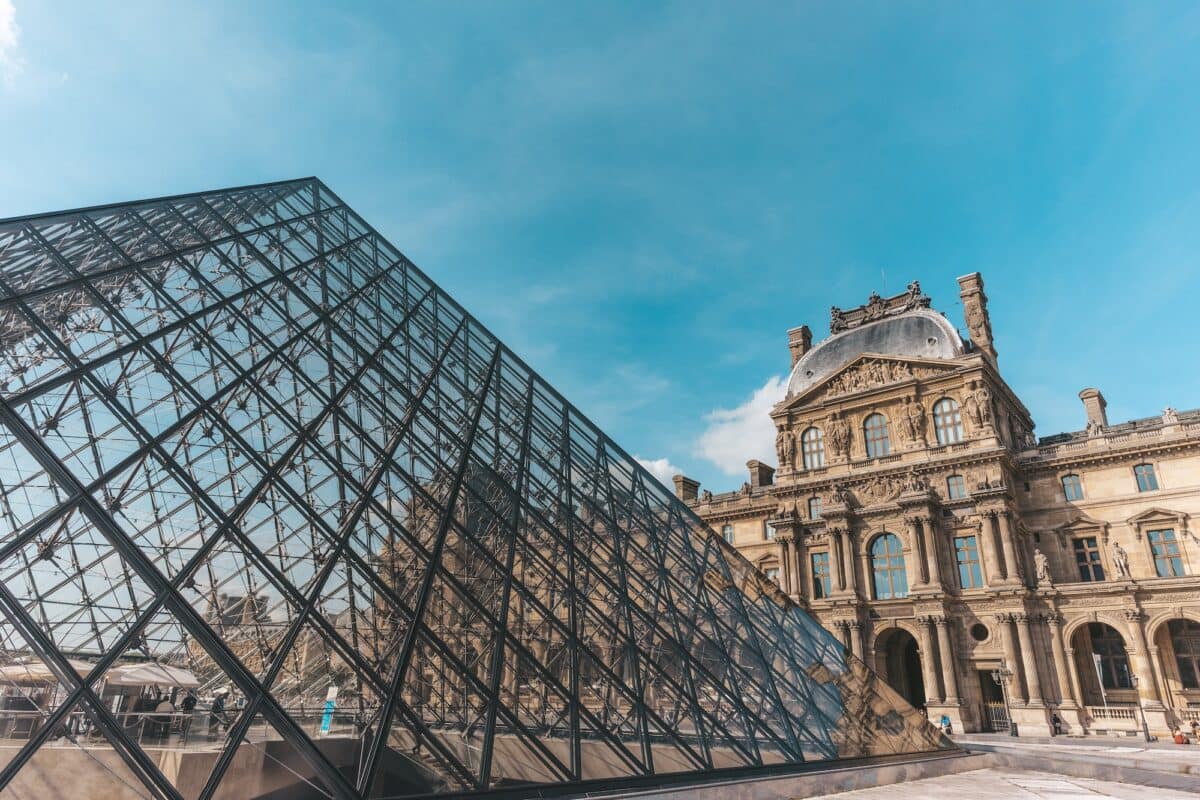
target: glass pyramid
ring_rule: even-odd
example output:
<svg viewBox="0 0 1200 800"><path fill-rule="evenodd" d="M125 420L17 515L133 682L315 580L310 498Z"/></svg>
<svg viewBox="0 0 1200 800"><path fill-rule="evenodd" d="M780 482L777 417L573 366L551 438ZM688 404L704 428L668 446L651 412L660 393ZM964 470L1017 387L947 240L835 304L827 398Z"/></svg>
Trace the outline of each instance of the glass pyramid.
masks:
<svg viewBox="0 0 1200 800"><path fill-rule="evenodd" d="M0 746L0 794L136 797L402 797L450 794L534 783L571 788L634 786L671 775L768 773L830 759L926 752L950 746L914 711L316 178L0 221Z"/></svg>

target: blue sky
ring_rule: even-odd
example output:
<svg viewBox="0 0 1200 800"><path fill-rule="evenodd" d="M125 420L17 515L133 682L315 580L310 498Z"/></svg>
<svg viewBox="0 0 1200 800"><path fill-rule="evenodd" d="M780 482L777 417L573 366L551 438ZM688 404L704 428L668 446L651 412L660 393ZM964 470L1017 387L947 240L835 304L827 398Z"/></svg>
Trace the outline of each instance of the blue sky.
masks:
<svg viewBox="0 0 1200 800"><path fill-rule="evenodd" d="M668 471L678 467L716 490L739 486L746 458L774 459L765 415L789 366L785 330L805 322L824 335L830 305L856 306L873 290L894 294L915 278L962 330L954 277L977 270L985 276L1003 373L1031 409L1041 435L1082 427L1081 387L1101 387L1113 421L1200 405L1195 305L1200 291L1200 5L1165 3L642 3L196 3L46 3L0 0L0 216L317 174L630 451Z"/></svg>

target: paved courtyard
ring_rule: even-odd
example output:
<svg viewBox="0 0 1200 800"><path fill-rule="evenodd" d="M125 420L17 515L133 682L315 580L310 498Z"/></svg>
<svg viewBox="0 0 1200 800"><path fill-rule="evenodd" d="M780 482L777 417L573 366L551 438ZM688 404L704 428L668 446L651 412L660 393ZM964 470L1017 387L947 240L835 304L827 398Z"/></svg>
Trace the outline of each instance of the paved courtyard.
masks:
<svg viewBox="0 0 1200 800"><path fill-rule="evenodd" d="M957 774L825 796L839 800L961 800L1098 800L1108 797L1117 800L1195 800L1197 794L1180 791L1006 768L992 768Z"/></svg>

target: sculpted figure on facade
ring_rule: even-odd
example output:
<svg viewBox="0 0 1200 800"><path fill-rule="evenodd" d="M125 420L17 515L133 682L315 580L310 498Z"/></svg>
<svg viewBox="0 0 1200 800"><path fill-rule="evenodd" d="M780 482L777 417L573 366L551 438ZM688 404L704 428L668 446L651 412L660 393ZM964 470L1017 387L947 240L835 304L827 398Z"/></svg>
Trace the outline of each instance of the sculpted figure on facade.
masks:
<svg viewBox="0 0 1200 800"><path fill-rule="evenodd" d="M847 456L850 448L850 432L848 423L835 411L826 423L827 435L832 449L837 455Z"/></svg>
<svg viewBox="0 0 1200 800"><path fill-rule="evenodd" d="M986 312L977 296L966 299L964 311L964 315L970 337L976 343L990 342L990 335L988 329L988 320Z"/></svg>
<svg viewBox="0 0 1200 800"><path fill-rule="evenodd" d="M919 401L914 401L911 396L906 396L900 414L900 425L905 441L924 444L925 420L925 409Z"/></svg>
<svg viewBox="0 0 1200 800"><path fill-rule="evenodd" d="M929 490L929 482L925 477L919 474L914 468L907 475L904 487L905 491L910 492L923 492Z"/></svg>
<svg viewBox="0 0 1200 800"><path fill-rule="evenodd" d="M872 292L864 309L864 321L869 322L881 319L884 317L886 309L883 300L877 292Z"/></svg>
<svg viewBox="0 0 1200 800"><path fill-rule="evenodd" d="M785 437L785 453L787 466L791 469L795 469L797 464L797 436L788 433Z"/></svg>
<svg viewBox="0 0 1200 800"><path fill-rule="evenodd" d="M702 491L701 496L702 501L706 503L711 503L713 498L711 490L706 489Z"/></svg>
<svg viewBox="0 0 1200 800"><path fill-rule="evenodd" d="M1112 545L1112 559L1114 567L1119 577L1131 578L1127 553L1118 542L1114 541Z"/></svg>
<svg viewBox="0 0 1200 800"><path fill-rule="evenodd" d="M1049 558L1039 549L1035 547L1034 556L1037 582L1039 586L1053 586L1053 581L1050 573L1049 564Z"/></svg>
<svg viewBox="0 0 1200 800"><path fill-rule="evenodd" d="M1092 438L1101 435L1102 431L1102 427L1099 422L1093 419L1088 419L1085 427L1085 431L1088 438Z"/></svg>
<svg viewBox="0 0 1200 800"><path fill-rule="evenodd" d="M982 426L988 429L992 429L994 424L992 402L990 390L980 381L975 389L974 394Z"/></svg>
<svg viewBox="0 0 1200 800"><path fill-rule="evenodd" d="M775 444L777 457L777 462L782 469L787 463L787 448L786 439L789 438L788 433L781 427L776 436Z"/></svg>
<svg viewBox="0 0 1200 800"><path fill-rule="evenodd" d="M1164 425L1173 425L1178 423L1179 419L1178 413L1175 408L1168 406L1162 411L1162 421Z"/></svg>
<svg viewBox="0 0 1200 800"><path fill-rule="evenodd" d="M830 320L830 333L835 334L847 329L848 324L841 309L836 306L832 306Z"/></svg>

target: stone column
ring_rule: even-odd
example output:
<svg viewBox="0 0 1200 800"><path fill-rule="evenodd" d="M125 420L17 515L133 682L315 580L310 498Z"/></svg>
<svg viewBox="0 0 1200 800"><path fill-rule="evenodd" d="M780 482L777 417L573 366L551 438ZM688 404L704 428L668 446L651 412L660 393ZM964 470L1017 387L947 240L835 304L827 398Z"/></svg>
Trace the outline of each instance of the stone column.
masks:
<svg viewBox="0 0 1200 800"><path fill-rule="evenodd" d="M853 655L861 661L863 657L862 624L858 619L849 621L849 625L851 642L851 648Z"/></svg>
<svg viewBox="0 0 1200 800"><path fill-rule="evenodd" d="M1005 563L1005 579L1010 582L1020 582L1021 570L1016 550L1014 538L1015 534L1012 528L1009 512L1001 509L996 515Z"/></svg>
<svg viewBox="0 0 1200 800"><path fill-rule="evenodd" d="M1061 618L1056 612L1046 617L1050 633L1052 648L1052 654L1058 686L1058 702L1061 707L1073 707L1078 705L1073 685L1072 666L1064 649L1061 626Z"/></svg>
<svg viewBox="0 0 1200 800"><path fill-rule="evenodd" d="M1029 628L1031 617L1024 613L1016 615L1016 621L1025 677L1029 695L1029 705L1043 705L1043 699L1035 650L1033 646Z"/></svg>
<svg viewBox="0 0 1200 800"><path fill-rule="evenodd" d="M931 583L939 588L943 585L940 567L939 544L936 528L936 523L931 516L926 515L919 518L920 525L923 531Z"/></svg>
<svg viewBox="0 0 1200 800"><path fill-rule="evenodd" d="M919 634L920 657L927 704L941 700L944 696L939 687L937 667L935 663L932 628L934 624L933 617L923 616L917 619Z"/></svg>
<svg viewBox="0 0 1200 800"><path fill-rule="evenodd" d="M1075 651L1073 647L1065 647L1065 653L1068 663L1068 676L1070 684L1071 697L1079 707L1083 708L1083 699L1078 681L1078 677L1075 655Z"/></svg>
<svg viewBox="0 0 1200 800"><path fill-rule="evenodd" d="M1125 614L1133 640L1137 649L1138 692L1146 702L1148 706L1157 707L1162 704L1150 659L1150 654L1143 624L1145 616L1140 610L1132 609L1126 609Z"/></svg>
<svg viewBox="0 0 1200 800"><path fill-rule="evenodd" d="M842 568L842 546L841 542L843 531L839 528L829 528L828 532L829 548L833 587L838 591L844 591L846 587L844 572Z"/></svg>
<svg viewBox="0 0 1200 800"><path fill-rule="evenodd" d="M834 624L838 630L838 634L845 648L852 651L852 643L850 637L850 627L848 621L844 620L837 620Z"/></svg>
<svg viewBox="0 0 1200 800"><path fill-rule="evenodd" d="M945 692L945 703L950 704L959 704L959 698L954 651L951 641L951 636L946 616L934 616L934 622L937 627L938 648L940 653L943 681Z"/></svg>
<svg viewBox="0 0 1200 800"><path fill-rule="evenodd" d="M996 620L1000 629L1005 664L1013 674L1009 689L1010 698L1021 703L1027 702L1027 697L1021 675L1021 664L1018 657L1012 629L1014 615L1007 613L995 615Z"/></svg>
<svg viewBox="0 0 1200 800"><path fill-rule="evenodd" d="M794 591L792 552L792 537L790 533L777 534L776 539L780 547L781 587L785 594L792 595Z"/></svg>
<svg viewBox="0 0 1200 800"><path fill-rule="evenodd" d="M907 559L906 568L912 576L914 584L929 584L928 566L924 556L918 517L913 516L905 517L908 540L911 550L911 558Z"/></svg>
<svg viewBox="0 0 1200 800"><path fill-rule="evenodd" d="M844 561L846 572L846 579L847 587L851 594L855 594L857 591L856 554L853 534L852 530L848 529L843 532L843 540L845 548Z"/></svg>
<svg viewBox="0 0 1200 800"><path fill-rule="evenodd" d="M996 548L993 529L995 516L995 512L986 511L979 514L978 527L978 538L983 560L983 568L986 585L991 588L1002 581L1002 575L999 558Z"/></svg>
<svg viewBox="0 0 1200 800"><path fill-rule="evenodd" d="M804 534L802 531L793 534L792 551L793 551L792 562L794 593L798 596L811 598L811 581L808 577L810 566Z"/></svg>

